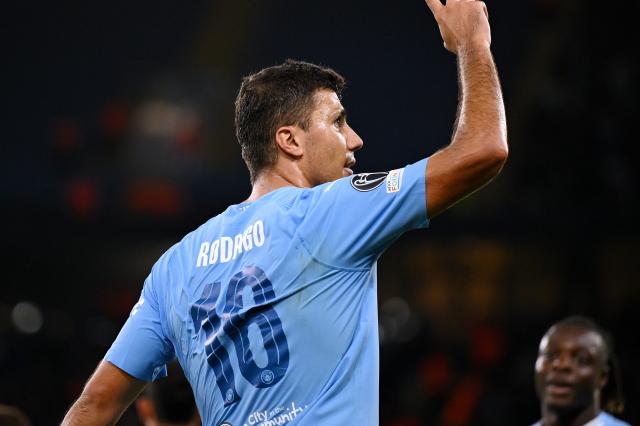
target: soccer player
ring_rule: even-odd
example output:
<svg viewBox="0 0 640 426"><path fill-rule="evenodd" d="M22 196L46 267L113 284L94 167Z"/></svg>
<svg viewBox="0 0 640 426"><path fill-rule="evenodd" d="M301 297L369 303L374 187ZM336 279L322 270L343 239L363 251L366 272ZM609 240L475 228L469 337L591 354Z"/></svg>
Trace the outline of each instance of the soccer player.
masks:
<svg viewBox="0 0 640 426"><path fill-rule="evenodd" d="M291 60L244 78L236 102L236 132L254 189L246 201L228 208L185 237L160 258L145 281L141 297L122 330L64 420L64 425L111 424L149 381L164 374L164 364L177 357L193 389L204 425L378 425L378 340L376 294L376 261L383 251L406 230L426 227L431 218L496 177L507 158L505 113L496 69L490 49L490 31L485 4L478 1L426 0L438 23L445 47L457 55L461 93L459 111L451 144L428 158L388 172L352 174L356 153L364 143L349 125L340 98L345 79L333 70Z"/></svg>
<svg viewBox="0 0 640 426"><path fill-rule="evenodd" d="M562 320L553 325L542 338L535 367L535 376L536 390L541 402L542 419L533 426L628 426L628 424L603 411L602 407L614 413L621 413L624 406L620 383L620 376L613 349L613 344L609 334L590 319L585 317L573 316Z"/></svg>

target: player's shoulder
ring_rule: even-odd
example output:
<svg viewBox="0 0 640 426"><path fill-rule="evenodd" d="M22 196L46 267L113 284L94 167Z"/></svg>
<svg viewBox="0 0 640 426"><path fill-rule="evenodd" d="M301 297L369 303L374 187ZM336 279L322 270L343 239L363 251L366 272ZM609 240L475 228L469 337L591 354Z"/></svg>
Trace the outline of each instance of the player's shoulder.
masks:
<svg viewBox="0 0 640 426"><path fill-rule="evenodd" d="M171 245L158 259L154 265L152 270L159 272L171 272L180 269L182 265L190 263L188 257L192 255L196 242L200 240L202 235L212 228L224 212L211 218L183 236L180 240Z"/></svg>
<svg viewBox="0 0 640 426"><path fill-rule="evenodd" d="M369 172L364 172L345 177L329 183L319 186L313 189L319 194L326 194L335 193L351 195L381 192L388 194L400 194L406 174L409 180L423 182L426 171L427 157L414 163L408 164L398 168L388 170Z"/></svg>
<svg viewBox="0 0 640 426"><path fill-rule="evenodd" d="M604 426L630 426L629 423L625 422L622 420L617 418L610 414L605 412L601 412L598 417L601 421Z"/></svg>
<svg viewBox="0 0 640 426"><path fill-rule="evenodd" d="M255 222L262 222L261 217L272 215L277 216L281 221L282 216L277 213L283 208L287 211L291 210L296 203L296 199L304 193L297 188L286 187L272 192L255 201L229 205L225 210L212 217L185 235L182 239L171 246L157 261L156 267L172 268L194 264L203 242L212 242L221 237L232 238L238 233L243 233L249 225L255 225Z"/></svg>

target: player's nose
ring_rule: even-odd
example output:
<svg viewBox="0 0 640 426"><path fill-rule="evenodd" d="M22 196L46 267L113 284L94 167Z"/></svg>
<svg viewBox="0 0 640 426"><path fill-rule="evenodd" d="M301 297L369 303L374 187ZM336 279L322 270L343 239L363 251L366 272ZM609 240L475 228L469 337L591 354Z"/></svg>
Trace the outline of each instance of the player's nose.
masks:
<svg viewBox="0 0 640 426"><path fill-rule="evenodd" d="M561 353L560 355L556 356L553 360L551 364L552 369L554 370L558 369L559 370L569 369L573 367L571 360L571 356L567 354Z"/></svg>
<svg viewBox="0 0 640 426"><path fill-rule="evenodd" d="M357 133L349 126L348 125L347 140L347 146L349 150L353 151L357 151L362 148L364 143L363 141Z"/></svg>

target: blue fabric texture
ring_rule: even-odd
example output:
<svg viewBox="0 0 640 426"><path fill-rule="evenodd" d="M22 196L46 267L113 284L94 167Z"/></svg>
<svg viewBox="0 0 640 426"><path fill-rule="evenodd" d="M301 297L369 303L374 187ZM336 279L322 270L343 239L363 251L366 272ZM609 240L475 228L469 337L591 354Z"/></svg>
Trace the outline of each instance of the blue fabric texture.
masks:
<svg viewBox="0 0 640 426"><path fill-rule="evenodd" d="M378 425L379 354L376 285L376 261L386 248L407 230L428 227L425 199L426 160L390 172L354 175L312 188L282 187L253 202L231 206L183 238L157 261L144 285L140 298L105 359L133 376L148 381L165 374L164 364L177 357L194 391L204 425L265 425Z"/></svg>

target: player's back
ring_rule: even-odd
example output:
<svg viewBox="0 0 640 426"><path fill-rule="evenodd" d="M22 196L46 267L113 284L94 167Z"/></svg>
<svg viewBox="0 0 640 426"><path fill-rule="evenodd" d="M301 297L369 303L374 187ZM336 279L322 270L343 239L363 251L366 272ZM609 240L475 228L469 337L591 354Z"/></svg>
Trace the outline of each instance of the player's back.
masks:
<svg viewBox="0 0 640 426"><path fill-rule="evenodd" d="M193 386L205 424L284 424L310 416L305 411L330 411L321 415L328 421L340 411L347 412L360 407L325 406L326 400L333 401L337 392L358 392L371 403L377 396L377 339L375 325L375 290L369 267L346 271L322 263L310 256L303 234L310 224L305 224L314 194L312 190L285 188L273 192L254 202L232 206L188 236L168 254L168 270L172 276L181 271L165 289L166 321L177 355ZM354 422L356 414L368 425L377 413L353 412L345 422Z"/></svg>
<svg viewBox="0 0 640 426"><path fill-rule="evenodd" d="M375 265L380 254L407 229L427 226L424 176L425 160L387 173L363 174L306 189L287 187L269 193L254 202L231 206L190 234L166 252L154 266L143 288L142 296L105 359L141 380L153 380L175 354L192 386L204 424L259 425L293 424L370 425L378 424L378 349Z"/></svg>

